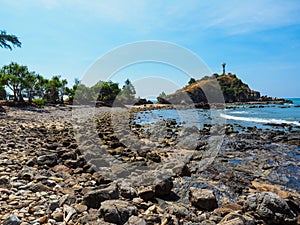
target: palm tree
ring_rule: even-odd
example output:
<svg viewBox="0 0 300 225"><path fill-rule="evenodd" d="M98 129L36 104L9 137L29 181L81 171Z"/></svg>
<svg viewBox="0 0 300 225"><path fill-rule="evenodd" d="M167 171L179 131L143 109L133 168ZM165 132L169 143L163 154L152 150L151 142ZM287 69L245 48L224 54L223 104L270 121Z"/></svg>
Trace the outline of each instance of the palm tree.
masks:
<svg viewBox="0 0 300 225"><path fill-rule="evenodd" d="M6 31L0 31L0 47L3 48L9 48L7 49L12 50L12 46L15 47L15 46L17 47L21 47L21 43L15 35L11 35L6 33Z"/></svg>

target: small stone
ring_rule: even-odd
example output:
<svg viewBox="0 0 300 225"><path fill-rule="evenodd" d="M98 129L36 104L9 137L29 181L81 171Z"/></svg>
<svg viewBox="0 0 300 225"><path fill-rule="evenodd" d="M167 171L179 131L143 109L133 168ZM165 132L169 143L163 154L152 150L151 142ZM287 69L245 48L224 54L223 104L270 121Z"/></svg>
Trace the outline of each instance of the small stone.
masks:
<svg viewBox="0 0 300 225"><path fill-rule="evenodd" d="M63 222L64 216L63 212L57 211L59 212L54 212L52 216L55 221L58 222Z"/></svg>
<svg viewBox="0 0 300 225"><path fill-rule="evenodd" d="M146 201L150 200L154 198L154 192L152 187L150 186L143 188L138 190L138 196L144 200L145 201Z"/></svg>
<svg viewBox="0 0 300 225"><path fill-rule="evenodd" d="M59 206L59 202L57 201L53 201L51 202L50 202L49 206L49 210L52 212L56 210Z"/></svg>
<svg viewBox="0 0 300 225"><path fill-rule="evenodd" d="M171 179L172 178L168 178L166 179L160 180L156 182L155 187L155 195L159 197L162 197L168 195L173 187L173 183Z"/></svg>
<svg viewBox="0 0 300 225"><path fill-rule="evenodd" d="M132 199L136 197L137 197L137 191L131 186L127 183L123 182L119 185L120 187L120 192L121 196L128 199Z"/></svg>
<svg viewBox="0 0 300 225"><path fill-rule="evenodd" d="M100 211L105 221L117 224L122 224L126 223L130 216L135 215L137 215L137 211L138 212L136 207L129 204L128 202L120 200L108 200L101 203Z"/></svg>
<svg viewBox="0 0 300 225"><path fill-rule="evenodd" d="M8 219L6 219L3 223L3 225L20 225L21 221L20 220L15 214L11 214Z"/></svg>
<svg viewBox="0 0 300 225"><path fill-rule="evenodd" d="M73 205L72 205L78 213L83 213L83 212L88 210L88 207L85 205L79 204L75 204Z"/></svg>
<svg viewBox="0 0 300 225"><path fill-rule="evenodd" d="M131 216L127 222L126 221L125 225L146 225L146 221L142 218L140 218L137 216Z"/></svg>
<svg viewBox="0 0 300 225"><path fill-rule="evenodd" d="M90 208L93 208L98 209L103 201L107 200L116 199L118 198L118 188L116 184L114 183L105 188L93 190L85 194L83 198L83 204Z"/></svg>
<svg viewBox="0 0 300 225"><path fill-rule="evenodd" d="M190 200L191 204L197 208L202 210L206 210L210 211L213 210L218 207L217 201L215 196L212 190L206 189L200 189L192 187L190 189L189 197L190 195Z"/></svg>
<svg viewBox="0 0 300 225"><path fill-rule="evenodd" d="M37 163L42 166L44 165L51 166L51 167L56 165L57 163L57 154L49 154L47 155L39 156L37 159Z"/></svg>
<svg viewBox="0 0 300 225"><path fill-rule="evenodd" d="M35 156L34 158L29 159L26 163L27 166L32 167L37 164L37 160Z"/></svg>
<svg viewBox="0 0 300 225"><path fill-rule="evenodd" d="M39 218L39 223L46 223L48 219L48 217L46 216L42 216L44 217Z"/></svg>

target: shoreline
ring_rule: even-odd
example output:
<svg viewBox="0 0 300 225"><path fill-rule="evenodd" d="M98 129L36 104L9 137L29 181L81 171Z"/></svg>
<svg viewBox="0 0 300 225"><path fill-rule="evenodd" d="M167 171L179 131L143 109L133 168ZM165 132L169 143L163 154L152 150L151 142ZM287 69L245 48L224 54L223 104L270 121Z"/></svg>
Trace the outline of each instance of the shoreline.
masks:
<svg viewBox="0 0 300 225"><path fill-rule="evenodd" d="M33 222L41 224L63 224L64 213L72 215L67 219L68 224L117 224L124 224L128 219L134 224L145 222L151 224L169 222L175 224L185 220L189 224L214 224L229 221L232 217L250 221L254 224L269 219L257 216L257 210L247 206L252 196L268 195L272 200L280 201L280 204L296 205L300 204L298 164L300 141L300 133L289 134L285 132L272 130L266 132L253 128L238 133L229 125L222 127L207 126L201 130L190 128L184 129L172 121L167 121L146 127L134 123L125 109L97 108L95 119L86 119L90 109L80 109L85 120L72 116L71 107L46 107L42 110L31 110L8 108L6 114L0 117L1 140L0 165L0 222L8 220L10 214L14 214L25 225ZM221 147L214 159L206 168L202 168L211 135L215 128L223 138ZM277 211L285 216L276 218L283 223L287 223L287 218L295 224L298 217L288 213L292 212L299 217L299 213L293 208L287 208L291 211ZM113 222L107 217L105 212L114 214L115 208L124 213L124 222ZM105 166L107 161L101 160L104 154L110 158L109 162L112 167ZM149 176L149 183L143 183L142 174ZM210 202L204 203L203 193L209 196ZM143 172L145 168L149 168L149 175ZM275 194L269 196L266 190ZM131 128L127 133L128 122ZM124 163L126 170L120 167ZM209 204L203 209L203 204Z"/></svg>

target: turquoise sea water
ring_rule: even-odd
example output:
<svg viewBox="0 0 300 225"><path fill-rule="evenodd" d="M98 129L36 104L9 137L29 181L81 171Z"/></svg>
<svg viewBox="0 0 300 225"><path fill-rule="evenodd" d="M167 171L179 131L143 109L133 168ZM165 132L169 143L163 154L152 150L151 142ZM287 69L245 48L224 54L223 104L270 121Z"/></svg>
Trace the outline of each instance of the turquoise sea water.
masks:
<svg viewBox="0 0 300 225"><path fill-rule="evenodd" d="M292 98L293 104L286 104L280 105L276 104L256 105L235 105L223 110L207 110L199 109L177 110L174 109L170 110L156 110L141 112L136 115L136 123L153 123L161 120L170 119L175 119L178 123L187 125L188 126L195 126L202 128L204 124L211 124L220 123L231 124L237 127L241 126L246 127L253 127L255 126L262 129L282 129L282 125L292 125L295 129L300 128L300 98Z"/></svg>

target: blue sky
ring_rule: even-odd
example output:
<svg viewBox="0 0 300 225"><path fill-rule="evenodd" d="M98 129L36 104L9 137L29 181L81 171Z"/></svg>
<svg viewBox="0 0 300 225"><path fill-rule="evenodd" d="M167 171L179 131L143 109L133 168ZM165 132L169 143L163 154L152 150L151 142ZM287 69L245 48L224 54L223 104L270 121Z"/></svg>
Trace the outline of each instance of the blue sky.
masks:
<svg viewBox="0 0 300 225"><path fill-rule="evenodd" d="M0 0L1 5L0 12L1 29L18 36L22 43L22 47L12 50L0 49L0 65L8 64L12 61L28 66L29 70L37 72L49 78L53 75L61 75L72 83L75 77L82 78L87 70L98 58L116 47L133 42L147 40L160 40L174 43L190 50L197 54L213 72L221 73L221 62L227 62L227 72L235 73L253 89L258 90L263 94L280 97L300 97L299 89L300 77L300 2L296 0L230 0L226 1L218 0L207 1L193 0L182 1L172 0L161 1L157 0L128 0L124 1L110 0L20 0L16 1L6 0ZM173 68L168 68L157 65L150 68L148 64L144 66L133 66L120 71L111 79L121 83L127 78L138 79L138 74L147 74L153 76L163 73L172 80L173 73L179 73ZM185 85L186 79L175 79L176 86Z"/></svg>

